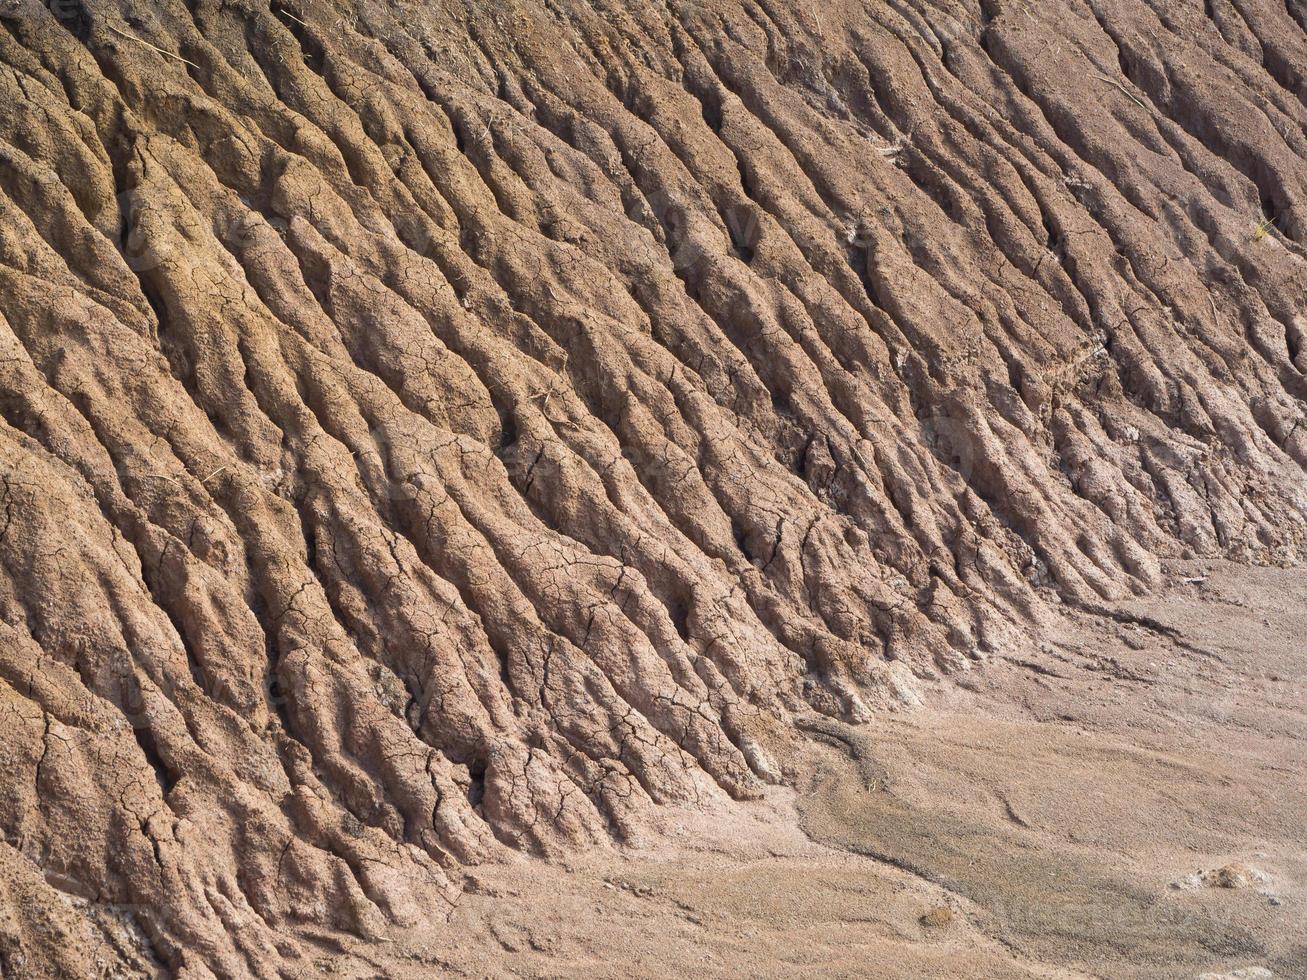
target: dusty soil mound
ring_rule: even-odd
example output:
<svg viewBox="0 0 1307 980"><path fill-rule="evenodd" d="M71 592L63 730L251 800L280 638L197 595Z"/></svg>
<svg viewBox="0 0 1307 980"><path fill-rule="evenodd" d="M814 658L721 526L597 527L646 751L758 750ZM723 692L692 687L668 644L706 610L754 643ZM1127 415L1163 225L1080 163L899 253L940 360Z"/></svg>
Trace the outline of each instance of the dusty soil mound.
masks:
<svg viewBox="0 0 1307 980"><path fill-rule="evenodd" d="M651 804L749 796L791 774L798 712L857 722L1022 639L1052 602L1090 609L1158 583L1160 556L1295 560L1307 525L1307 265L1307 14L1297 0L875 2L449 3L210 0L0 0L0 733L3 906L0 964L7 973L172 967L196 976L288 973L344 933L375 937L457 901L464 866L510 850L549 854L637 834Z"/></svg>

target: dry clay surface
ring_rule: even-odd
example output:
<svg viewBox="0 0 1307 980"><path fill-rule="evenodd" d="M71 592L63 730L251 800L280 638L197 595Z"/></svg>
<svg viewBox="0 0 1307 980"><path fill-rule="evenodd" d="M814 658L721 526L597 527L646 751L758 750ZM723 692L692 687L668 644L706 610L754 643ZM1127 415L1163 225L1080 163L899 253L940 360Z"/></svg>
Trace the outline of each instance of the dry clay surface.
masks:
<svg viewBox="0 0 1307 980"><path fill-rule="evenodd" d="M810 779L812 724L858 726L951 690L984 662L1018 657L1052 609L1097 612L1162 584L1164 560L1216 557L1286 564L1300 557L1307 523L1307 263L1307 13L1300 0L1133 0L579 3L0 0L0 882L0 966L6 974L316 975L319 952L455 916L469 866L518 854L555 858L640 839L660 809L722 807Z"/></svg>
<svg viewBox="0 0 1307 980"><path fill-rule="evenodd" d="M668 814L658 836L615 857L599 850L550 868L523 861L478 867L449 923L398 932L384 951L357 939L317 963L344 976L782 976L1082 980L1296 980L1307 975L1307 754L1302 750L1307 723L1307 579L1296 571L1194 570L1163 596L1113 607L1126 621L1080 619L1049 630L1049 642L1026 662L1000 661L927 710L851 727L827 719L802 721L826 744L812 747L795 790L770 787L764 800Z"/></svg>

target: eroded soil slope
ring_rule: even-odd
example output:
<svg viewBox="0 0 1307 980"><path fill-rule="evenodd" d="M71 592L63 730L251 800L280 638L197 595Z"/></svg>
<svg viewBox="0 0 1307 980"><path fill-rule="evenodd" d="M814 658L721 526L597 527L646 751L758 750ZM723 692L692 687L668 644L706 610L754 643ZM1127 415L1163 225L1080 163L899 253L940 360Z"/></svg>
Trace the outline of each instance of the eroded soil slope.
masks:
<svg viewBox="0 0 1307 980"><path fill-rule="evenodd" d="M479 866L449 923L398 931L384 952L360 939L318 962L343 976L710 977L837 977L1082 980L1287 980L1307 976L1307 752L1306 664L1307 579L1297 570L1202 566L1174 571L1174 586L1111 606L1123 619L1075 616L1047 630L1044 649L992 662L922 711L881 715L862 727L814 717L823 738L812 745L796 790L770 787L764 800L682 811L662 807L663 834L618 854L598 848L554 868L527 861Z"/></svg>
<svg viewBox="0 0 1307 980"><path fill-rule="evenodd" d="M1302 319L1307 218L1307 12L1299 0L1133 0L580 3L0 0L0 744L4 971L174 968L195 976L294 973L341 934L369 937L444 913L460 892L463 867L509 851L553 855L638 834L653 805L747 798L795 777L800 713L857 723L1028 639L1031 625L1056 603L1087 611L1158 584L1162 556L1294 561L1307 523L1307 319Z"/></svg>

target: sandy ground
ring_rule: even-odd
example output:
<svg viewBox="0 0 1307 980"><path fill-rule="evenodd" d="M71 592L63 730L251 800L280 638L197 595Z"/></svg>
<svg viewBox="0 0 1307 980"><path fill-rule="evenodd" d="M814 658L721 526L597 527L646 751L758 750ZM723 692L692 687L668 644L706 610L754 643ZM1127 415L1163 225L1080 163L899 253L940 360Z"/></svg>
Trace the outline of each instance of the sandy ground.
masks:
<svg viewBox="0 0 1307 980"><path fill-rule="evenodd" d="M1172 570L1176 585L1157 597L1074 618L1049 630L1036 658L997 658L959 690L915 712L852 729L813 718L810 777L798 792L777 791L765 801L705 815L672 814L648 847L589 855L563 867L529 863L479 868L452 921L370 952L324 947L323 969L347 975L454 973L465 975L833 975L1000 977L1307 977L1307 769L1303 741L1307 575L1285 570L1187 566Z"/></svg>

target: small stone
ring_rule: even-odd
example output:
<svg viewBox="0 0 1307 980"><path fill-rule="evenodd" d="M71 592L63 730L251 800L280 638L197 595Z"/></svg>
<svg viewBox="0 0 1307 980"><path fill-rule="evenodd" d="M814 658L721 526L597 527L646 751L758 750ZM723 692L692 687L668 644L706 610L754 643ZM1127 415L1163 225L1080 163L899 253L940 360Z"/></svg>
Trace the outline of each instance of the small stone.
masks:
<svg viewBox="0 0 1307 980"><path fill-rule="evenodd" d="M952 922L954 915L951 909L946 906L941 906L924 913L919 920L922 925L931 928L943 928Z"/></svg>
<svg viewBox="0 0 1307 980"><path fill-rule="evenodd" d="M1230 889L1243 889L1266 881L1266 875L1259 870L1242 863L1235 862L1215 870L1207 872L1202 876L1203 882L1210 887Z"/></svg>
<svg viewBox="0 0 1307 980"><path fill-rule="evenodd" d="M1218 870L1215 874L1214 883L1217 887L1228 888L1243 888L1252 883L1249 869L1242 865L1229 865Z"/></svg>

